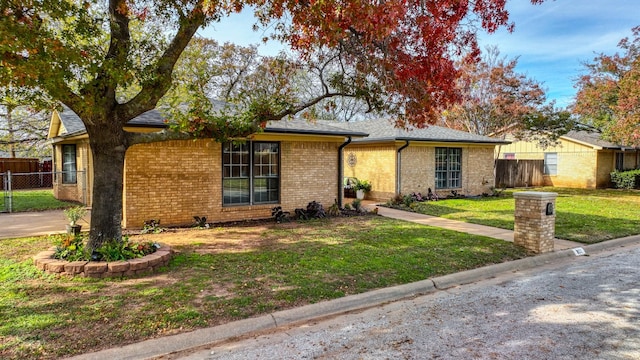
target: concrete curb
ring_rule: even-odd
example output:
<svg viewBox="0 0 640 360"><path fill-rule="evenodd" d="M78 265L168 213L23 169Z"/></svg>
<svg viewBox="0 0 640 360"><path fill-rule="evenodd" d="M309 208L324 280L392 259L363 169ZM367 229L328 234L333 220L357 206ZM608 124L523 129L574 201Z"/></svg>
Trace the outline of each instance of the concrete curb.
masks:
<svg viewBox="0 0 640 360"><path fill-rule="evenodd" d="M577 256L573 249L564 250L470 270L411 283L344 297L337 299L281 311L270 314L194 331L145 341L121 347L75 356L68 360L91 360L114 359L130 360L137 359L151 359L185 351L247 334L295 324L377 306L391 302L436 292L444 289L488 279L503 273L521 271L552 263L557 260ZM582 247L586 255L630 245L640 242L640 235L607 241Z"/></svg>

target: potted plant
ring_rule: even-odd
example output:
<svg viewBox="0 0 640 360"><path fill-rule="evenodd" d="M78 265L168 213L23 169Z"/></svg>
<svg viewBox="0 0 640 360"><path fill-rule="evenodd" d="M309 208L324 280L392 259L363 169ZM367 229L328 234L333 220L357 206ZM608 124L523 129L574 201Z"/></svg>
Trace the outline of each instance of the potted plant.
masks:
<svg viewBox="0 0 640 360"><path fill-rule="evenodd" d="M86 213L86 209L82 206L75 206L77 207L68 208L63 211L65 215L69 221L69 223L66 227L67 233L75 235L79 234L81 230L82 225L77 224L77 221L83 217Z"/></svg>
<svg viewBox="0 0 640 360"><path fill-rule="evenodd" d="M371 184L369 181L365 180L358 180L358 181L354 187L356 190L356 198L361 200L364 199L366 193L370 192L372 188Z"/></svg>

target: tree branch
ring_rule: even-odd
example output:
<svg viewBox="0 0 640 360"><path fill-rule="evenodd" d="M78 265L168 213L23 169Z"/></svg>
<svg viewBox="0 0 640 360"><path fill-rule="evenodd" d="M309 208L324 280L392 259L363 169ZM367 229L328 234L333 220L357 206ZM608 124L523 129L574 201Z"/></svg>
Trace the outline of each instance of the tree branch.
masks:
<svg viewBox="0 0 640 360"><path fill-rule="evenodd" d="M156 107L158 101L164 96L171 86L172 82L172 73L175 65L178 59L200 26L205 23L206 17L203 7L203 2L200 0L186 17L181 18L179 28L168 47L152 68L147 70L152 71L156 74L151 81L143 84L140 92L131 100L127 103L118 106L118 112L120 118L129 120L134 118L139 115Z"/></svg>

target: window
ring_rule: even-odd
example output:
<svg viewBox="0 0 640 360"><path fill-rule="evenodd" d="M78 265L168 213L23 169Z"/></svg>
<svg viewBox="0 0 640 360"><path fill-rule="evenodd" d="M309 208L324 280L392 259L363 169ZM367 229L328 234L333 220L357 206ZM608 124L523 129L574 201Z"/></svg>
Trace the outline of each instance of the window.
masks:
<svg viewBox="0 0 640 360"><path fill-rule="evenodd" d="M618 171L623 171L624 169L624 153L616 153L615 156L615 169Z"/></svg>
<svg viewBox="0 0 640 360"><path fill-rule="evenodd" d="M545 153L544 156L544 174L549 175L557 175L558 156L557 153Z"/></svg>
<svg viewBox="0 0 640 360"><path fill-rule="evenodd" d="M279 201L279 143L265 142L248 142L243 144L224 143L223 148L223 205L242 205L276 203Z"/></svg>
<svg viewBox="0 0 640 360"><path fill-rule="evenodd" d="M62 179L62 184L75 184L77 181L77 175L76 152L76 145L62 145L62 172L63 170Z"/></svg>
<svg viewBox="0 0 640 360"><path fill-rule="evenodd" d="M461 188L461 174L462 152L462 148L436 148L435 171L435 175L436 189L457 188Z"/></svg>

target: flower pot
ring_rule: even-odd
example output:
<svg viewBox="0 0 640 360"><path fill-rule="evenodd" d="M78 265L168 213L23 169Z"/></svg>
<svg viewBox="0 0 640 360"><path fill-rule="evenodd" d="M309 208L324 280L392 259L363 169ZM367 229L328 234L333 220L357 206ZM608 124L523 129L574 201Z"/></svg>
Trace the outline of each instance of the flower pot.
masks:
<svg viewBox="0 0 640 360"><path fill-rule="evenodd" d="M365 191L360 189L356 191L356 195L357 199L363 200L365 196Z"/></svg>
<svg viewBox="0 0 640 360"><path fill-rule="evenodd" d="M77 235L79 235L81 231L82 225L77 225L77 224L75 225L66 225L66 229L68 234Z"/></svg>

